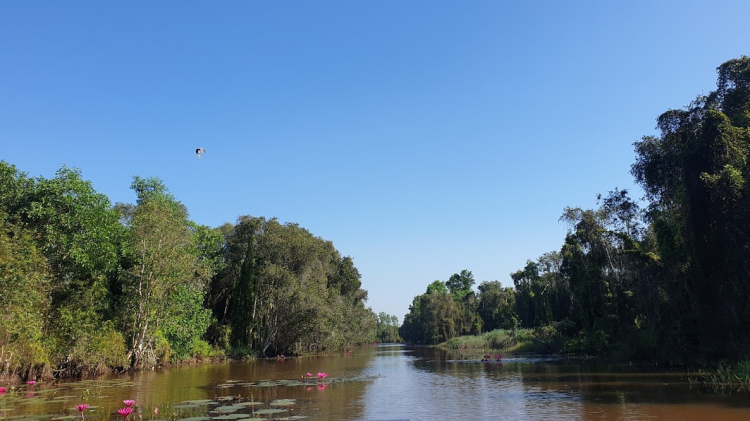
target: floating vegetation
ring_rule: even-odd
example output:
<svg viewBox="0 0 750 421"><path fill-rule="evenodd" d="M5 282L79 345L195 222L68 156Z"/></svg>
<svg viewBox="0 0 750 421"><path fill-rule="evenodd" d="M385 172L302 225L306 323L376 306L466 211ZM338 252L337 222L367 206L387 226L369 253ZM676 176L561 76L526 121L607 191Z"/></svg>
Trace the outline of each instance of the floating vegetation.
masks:
<svg viewBox="0 0 750 421"><path fill-rule="evenodd" d="M197 416L196 417L192 417L180 419L176 420L178 421L209 421L210 419L209 417L201 416Z"/></svg>
<svg viewBox="0 0 750 421"><path fill-rule="evenodd" d="M279 400L275 400L270 403L271 406L292 406L296 404L296 401L293 399L277 399Z"/></svg>
<svg viewBox="0 0 750 421"><path fill-rule="evenodd" d="M214 400L207 399L203 399L201 400L192 400L184 401L183 403L187 404L200 406L211 405L219 405L219 402Z"/></svg>
<svg viewBox="0 0 750 421"><path fill-rule="evenodd" d="M245 408L244 406L234 405L229 405L227 406L220 406L215 408L215 409L209 412L214 413L216 413L223 414L235 412L237 411Z"/></svg>
<svg viewBox="0 0 750 421"><path fill-rule="evenodd" d="M312 386L320 384L331 384L344 382L361 381L367 381L381 378L381 376L361 375L360 376L342 377L338 378L328 377L323 381L311 378L303 379L265 380L261 380L257 382L241 383L240 385L244 387L256 387L293 386Z"/></svg>
<svg viewBox="0 0 750 421"><path fill-rule="evenodd" d="M234 420L244 418L248 418L252 415L251 414L245 413L240 413L236 414L231 414L218 416L211 418L214 420Z"/></svg>
<svg viewBox="0 0 750 421"><path fill-rule="evenodd" d="M261 409L254 412L254 414L266 415L267 414L276 414L286 412L289 410L287 409L276 409L270 408L272 409Z"/></svg>

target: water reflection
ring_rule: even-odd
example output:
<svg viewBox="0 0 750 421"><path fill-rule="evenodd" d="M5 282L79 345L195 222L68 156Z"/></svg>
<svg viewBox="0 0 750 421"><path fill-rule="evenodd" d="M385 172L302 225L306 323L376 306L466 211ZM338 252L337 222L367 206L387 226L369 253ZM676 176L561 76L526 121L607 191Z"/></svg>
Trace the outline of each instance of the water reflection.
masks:
<svg viewBox="0 0 750 421"><path fill-rule="evenodd" d="M117 420L116 412L124 399L136 399L135 421L154 419L153 408L160 406L159 419L180 419L197 416L216 416L205 403L185 405L185 401L206 400L223 404L259 402L238 411L249 415L252 409L284 409L280 417L303 416L311 420L381 420L466 419L470 420L563 419L601 420L662 419L687 420L722 419L750 419L750 400L747 395L698 394L690 390L684 374L649 371L641 367L599 365L578 361L553 361L529 358L504 359L503 363L457 360L438 350L397 345L382 345L357 349L353 354L322 357L210 364L136 373L108 378L55 384L38 384L32 389L24 385L0 397L6 416L12 420L22 416L38 415L40 421L47 421L53 416L77 416L75 405L86 402L92 405L86 414L86 420ZM330 382L305 381L306 373L326 372L331 379L350 381ZM380 377L363 379L362 375Z"/></svg>

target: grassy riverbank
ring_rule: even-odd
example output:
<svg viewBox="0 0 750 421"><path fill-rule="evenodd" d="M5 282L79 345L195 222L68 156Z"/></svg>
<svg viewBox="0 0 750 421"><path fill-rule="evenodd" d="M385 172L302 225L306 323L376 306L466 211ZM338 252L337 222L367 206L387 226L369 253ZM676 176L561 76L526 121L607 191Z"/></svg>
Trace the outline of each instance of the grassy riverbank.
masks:
<svg viewBox="0 0 750 421"><path fill-rule="evenodd" d="M565 343L570 339L551 326L545 326L534 329L498 329L478 335L462 336L456 337L438 345L438 348L459 352L461 354L470 354L474 351L496 350L507 354L512 353L557 354L565 352Z"/></svg>

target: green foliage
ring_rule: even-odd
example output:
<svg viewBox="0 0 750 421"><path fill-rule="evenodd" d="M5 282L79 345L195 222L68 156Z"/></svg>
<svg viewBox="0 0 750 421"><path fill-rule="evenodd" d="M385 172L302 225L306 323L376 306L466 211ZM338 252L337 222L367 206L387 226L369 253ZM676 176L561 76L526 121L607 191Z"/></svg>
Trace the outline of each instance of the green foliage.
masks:
<svg viewBox="0 0 750 421"><path fill-rule="evenodd" d="M743 57L723 63L719 68L717 90L706 96L698 97L687 109L667 111L658 118L659 137L644 137L636 146L637 159L631 171L650 199L649 217L654 226L662 264L667 268L662 288L670 298L659 306L667 322L661 324L669 329L678 328L676 335L668 330L666 335L681 352L734 358L747 353L750 348L750 287L746 277L750 270L750 233L747 229L750 224L750 197L746 180L750 172L748 153L750 149L750 95L750 58Z"/></svg>
<svg viewBox="0 0 750 421"><path fill-rule="evenodd" d="M41 370L49 361L49 351L44 342L44 327L45 315L49 309L49 286L50 280L43 257L34 244L29 232L17 226L6 223L2 213L0 213L0 306L3 310L0 317L0 373L27 376L34 371Z"/></svg>
<svg viewBox="0 0 750 421"><path fill-rule="evenodd" d="M214 229L189 221L187 210L159 179L134 177L131 187L136 194L136 203L111 205L106 197L94 191L90 183L82 179L79 171L62 167L53 179L30 178L10 164L0 161L0 304L5 311L0 316L0 370L25 377L39 374L53 364L62 376L104 372L112 368L146 368L161 364L221 356L225 350L244 356L331 350L377 340L378 318L365 304L368 293L361 288L360 275L351 257L342 257L332 245L294 224L280 224L274 219L241 217L237 225L227 224Z"/></svg>
<svg viewBox="0 0 750 421"><path fill-rule="evenodd" d="M257 350L261 355L276 355L280 353L302 353L332 349L340 349L346 346L375 341L377 318L365 305L367 294L361 287L360 276L350 257L341 257L331 243L314 236L296 224L281 224L276 220L243 216L234 227L224 227L227 248L225 265L212 280L208 300L212 305L214 316L220 324L230 326L232 346L237 349Z"/></svg>
<svg viewBox="0 0 750 421"><path fill-rule="evenodd" d="M111 321L106 321L101 326L97 326L94 331L80 331L74 346L69 354L69 362L66 366L72 371L68 374L94 375L108 373L111 368L126 368L130 365L126 357L125 340L121 333L117 331Z"/></svg>
<svg viewBox="0 0 750 421"><path fill-rule="evenodd" d="M377 338L379 342L388 343L401 342L401 338L398 331L399 327L398 319L396 316L381 312L378 314L377 327Z"/></svg>
<svg viewBox="0 0 750 421"><path fill-rule="evenodd" d="M203 307L204 295L202 291L192 288L188 285L179 285L175 288L175 292L171 297L171 304L168 308L168 312L165 316L161 329L165 338L169 343L172 353L171 360L176 361L181 361L194 356L196 347L201 348L208 343L200 339L206 332L211 322L211 311ZM204 357L208 355L200 355Z"/></svg>

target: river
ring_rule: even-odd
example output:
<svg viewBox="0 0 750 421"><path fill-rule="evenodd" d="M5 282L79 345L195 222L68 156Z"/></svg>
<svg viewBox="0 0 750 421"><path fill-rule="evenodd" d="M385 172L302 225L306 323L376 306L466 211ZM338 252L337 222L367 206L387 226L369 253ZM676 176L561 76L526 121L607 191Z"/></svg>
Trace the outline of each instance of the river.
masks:
<svg viewBox="0 0 750 421"><path fill-rule="evenodd" d="M331 420L559 420L750 420L750 394L715 394L691 390L685 373L643 370L630 366L609 366L580 361L558 361L541 358L504 358L503 363L453 360L441 350L384 344L356 349L349 355L205 364L70 382L46 383L16 387L0 397L0 409L8 420L31 421L74 421L81 418L75 406L85 402L91 406L83 413L86 421L124 420L117 412L127 398L135 401L134 412L127 417L127 421L188 419L192 421L239 420L250 417L280 419ZM316 379L319 372L328 374L323 380Z"/></svg>

